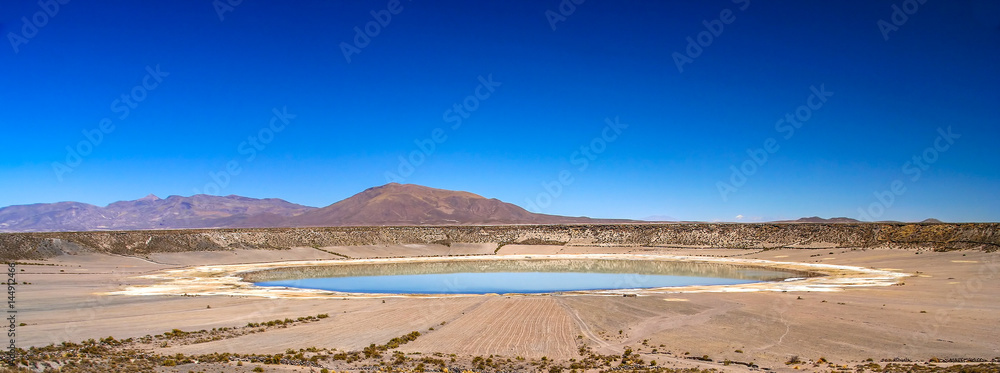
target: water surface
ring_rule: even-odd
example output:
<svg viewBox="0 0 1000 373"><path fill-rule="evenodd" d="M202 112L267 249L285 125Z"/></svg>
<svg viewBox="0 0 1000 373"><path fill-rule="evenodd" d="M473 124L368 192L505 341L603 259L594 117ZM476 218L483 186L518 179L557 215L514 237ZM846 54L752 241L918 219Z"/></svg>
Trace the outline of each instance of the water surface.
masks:
<svg viewBox="0 0 1000 373"><path fill-rule="evenodd" d="M541 293L568 291L630 289L708 285L732 285L785 279L804 276L801 272L780 270L761 267L678 261L594 259L526 259L520 259L367 263L349 263L296 267L280 267L242 273L243 280L261 286L274 286L358 293L442 294Z"/></svg>
<svg viewBox="0 0 1000 373"><path fill-rule="evenodd" d="M487 272L485 273L459 273L369 276L313 278L258 282L257 286L277 286L361 293L440 294L539 293L567 291L626 289L705 285L728 285L750 283L758 280L707 277L616 273L544 272Z"/></svg>

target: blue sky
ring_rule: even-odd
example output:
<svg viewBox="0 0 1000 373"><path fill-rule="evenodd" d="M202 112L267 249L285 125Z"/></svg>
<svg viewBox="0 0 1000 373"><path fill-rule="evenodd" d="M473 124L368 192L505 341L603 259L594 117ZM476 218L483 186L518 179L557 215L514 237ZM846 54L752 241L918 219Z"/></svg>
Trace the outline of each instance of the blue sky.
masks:
<svg viewBox="0 0 1000 373"><path fill-rule="evenodd" d="M324 206L389 180L473 192L545 213L620 218L663 215L686 220L756 221L818 215L893 220L1000 221L1000 147L996 147L1000 110L1000 7L988 0L810 2L743 0L655 2L567 1L298 1L290 5L269 1L166 1L7 1L1 9L0 94L0 206L73 200L101 205L153 193L160 196L204 193L281 198L306 205Z"/></svg>

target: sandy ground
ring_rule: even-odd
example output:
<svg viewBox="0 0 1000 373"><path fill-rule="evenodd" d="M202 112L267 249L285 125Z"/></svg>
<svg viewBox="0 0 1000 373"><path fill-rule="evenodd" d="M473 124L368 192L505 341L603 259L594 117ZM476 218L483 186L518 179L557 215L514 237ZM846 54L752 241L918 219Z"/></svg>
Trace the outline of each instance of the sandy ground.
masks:
<svg viewBox="0 0 1000 373"><path fill-rule="evenodd" d="M214 342L163 348L161 353L207 353L214 352L275 353L290 348L321 347L354 350L417 330L424 334L417 341L401 346L400 351L574 359L581 344L592 346L597 352L619 354L627 346L665 366L702 366L737 372L743 367L697 362L683 357L707 355L715 361L745 361L780 370L792 369L784 364L792 355L815 360L821 357L838 364L856 364L863 360L902 357L925 361L930 358L994 358L1000 353L1000 253L965 251L941 253L902 250L796 249L764 251L649 248L604 248L506 245L499 254L631 253L710 256L855 266L909 273L903 285L859 288L835 292L785 292L662 294L634 297L600 296L485 296L450 298L274 299L246 296L154 296L98 295L152 282L137 276L198 265L329 259L344 259L335 253L355 258L492 253L490 245L410 245L402 246L303 248L284 250L154 254L145 259L92 254L68 255L37 263L52 265L18 265L17 286L17 321L28 324L17 328L17 346L23 347L112 336L120 339L162 333L176 328L189 331L325 313L332 317L316 322Z"/></svg>

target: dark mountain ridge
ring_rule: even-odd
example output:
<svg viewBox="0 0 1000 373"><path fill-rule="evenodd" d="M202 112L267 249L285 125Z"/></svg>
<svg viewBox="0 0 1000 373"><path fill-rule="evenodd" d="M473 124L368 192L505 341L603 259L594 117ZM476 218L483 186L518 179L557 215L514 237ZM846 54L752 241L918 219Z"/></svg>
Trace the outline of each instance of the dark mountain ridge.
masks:
<svg viewBox="0 0 1000 373"><path fill-rule="evenodd" d="M173 195L163 199L152 194L137 200L115 202L103 207L77 202L65 202L11 206L0 209L0 232L123 230L212 228L260 228L338 226L517 224L558 224L628 222L627 220L595 219L584 217L570 217L532 213L518 206L467 192L431 188L417 185L392 183L370 188L344 200L322 208L299 205L275 198L259 199L231 195L227 196L197 195L186 197Z"/></svg>
<svg viewBox="0 0 1000 373"><path fill-rule="evenodd" d="M258 199L236 196L216 196L200 194L188 197L172 195L164 200L152 195L133 201L118 201L103 207L77 202L65 202L11 206L0 209L0 231L12 232L19 231L71 231L161 229L227 227L241 227L270 215L279 216L282 220L315 208L295 204L279 199Z"/></svg>

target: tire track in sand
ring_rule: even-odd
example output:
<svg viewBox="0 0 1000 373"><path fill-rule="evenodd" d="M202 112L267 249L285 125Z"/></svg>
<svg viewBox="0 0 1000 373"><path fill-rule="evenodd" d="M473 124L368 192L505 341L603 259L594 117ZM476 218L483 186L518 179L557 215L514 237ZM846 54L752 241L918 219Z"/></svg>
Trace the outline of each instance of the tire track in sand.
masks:
<svg viewBox="0 0 1000 373"><path fill-rule="evenodd" d="M554 297L558 305L562 307L569 316L574 320L578 327L585 336L598 344L602 348L610 347L610 344L595 335L583 319L579 315L576 310L565 304L564 300L560 297Z"/></svg>

